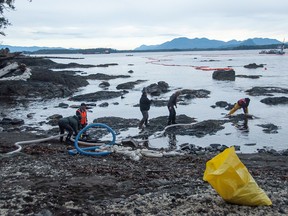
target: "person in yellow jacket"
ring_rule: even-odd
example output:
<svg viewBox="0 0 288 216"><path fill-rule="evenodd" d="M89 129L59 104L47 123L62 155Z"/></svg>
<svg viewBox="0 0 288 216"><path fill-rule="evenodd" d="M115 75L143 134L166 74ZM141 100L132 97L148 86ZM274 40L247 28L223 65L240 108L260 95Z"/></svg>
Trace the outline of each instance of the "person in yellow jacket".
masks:
<svg viewBox="0 0 288 216"><path fill-rule="evenodd" d="M230 116L239 109L241 109L242 108L245 115L248 115L248 108L250 101L250 99L248 98L243 98L239 100L238 99L237 103L234 104L234 106L227 115L228 116Z"/></svg>

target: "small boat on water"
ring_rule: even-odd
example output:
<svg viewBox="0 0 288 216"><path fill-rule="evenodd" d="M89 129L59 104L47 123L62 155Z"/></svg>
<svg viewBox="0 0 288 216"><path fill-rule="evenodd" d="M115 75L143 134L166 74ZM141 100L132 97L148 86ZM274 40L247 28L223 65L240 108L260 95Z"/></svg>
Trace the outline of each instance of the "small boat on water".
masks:
<svg viewBox="0 0 288 216"><path fill-rule="evenodd" d="M264 50L260 51L259 54L272 54L281 55L285 54L284 50L285 48L285 44L283 40L283 43L280 45L279 45L278 49Z"/></svg>
<svg viewBox="0 0 288 216"><path fill-rule="evenodd" d="M281 49L282 50L272 49L270 50L266 51L268 50L263 50L258 53L260 54L271 54L282 55L286 53Z"/></svg>

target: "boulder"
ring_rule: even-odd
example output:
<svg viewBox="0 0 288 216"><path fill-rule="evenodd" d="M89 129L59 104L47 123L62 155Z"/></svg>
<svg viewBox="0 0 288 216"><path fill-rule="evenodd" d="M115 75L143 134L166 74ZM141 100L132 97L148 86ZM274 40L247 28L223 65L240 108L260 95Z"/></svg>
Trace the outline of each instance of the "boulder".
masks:
<svg viewBox="0 0 288 216"><path fill-rule="evenodd" d="M227 81L225 80L231 81L235 81L235 71L233 70L216 70L215 72L214 70L212 77L213 79Z"/></svg>
<svg viewBox="0 0 288 216"><path fill-rule="evenodd" d="M159 96L160 94L168 92L169 86L169 84L163 81L158 81L160 82L151 84L148 86L146 88L147 93L151 94L153 96Z"/></svg>

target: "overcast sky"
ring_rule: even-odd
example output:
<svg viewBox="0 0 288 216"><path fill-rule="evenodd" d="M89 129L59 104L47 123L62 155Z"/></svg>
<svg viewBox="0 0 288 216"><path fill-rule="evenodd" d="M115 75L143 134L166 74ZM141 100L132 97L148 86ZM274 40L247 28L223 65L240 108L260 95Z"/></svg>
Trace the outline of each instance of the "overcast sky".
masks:
<svg viewBox="0 0 288 216"><path fill-rule="evenodd" d="M232 0L110 0L35 0L31 2L27 0L15 0L16 11L5 11L4 15L13 25L5 29L6 37L1 37L0 42L5 45L22 46L40 46L74 48L95 48L99 47L121 49L133 49L142 45L153 45L160 44L178 37L197 38L205 38L227 41L232 39L241 40L257 37L277 39L281 41L288 36L288 1L282 0L244 0L238 1Z"/></svg>

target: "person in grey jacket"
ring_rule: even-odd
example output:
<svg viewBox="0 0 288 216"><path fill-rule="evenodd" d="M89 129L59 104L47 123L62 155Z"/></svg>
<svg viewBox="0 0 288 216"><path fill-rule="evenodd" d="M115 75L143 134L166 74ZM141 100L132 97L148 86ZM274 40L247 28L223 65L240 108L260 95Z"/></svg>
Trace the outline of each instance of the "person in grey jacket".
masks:
<svg viewBox="0 0 288 216"><path fill-rule="evenodd" d="M168 124L169 125L173 124L177 124L176 121L176 111L174 107L174 105L177 109L177 101L178 97L181 93L181 91L176 91L175 93L171 95L167 105L169 111Z"/></svg>
<svg viewBox="0 0 288 216"><path fill-rule="evenodd" d="M71 140L70 140L73 133L74 131L74 135L77 135L81 127L80 123L81 117L80 117L76 115L73 116L62 118L59 120L58 124L60 132L60 134L64 134L65 129L68 133L68 134L65 141L67 142L71 142ZM63 142L63 136L60 137L60 142Z"/></svg>

